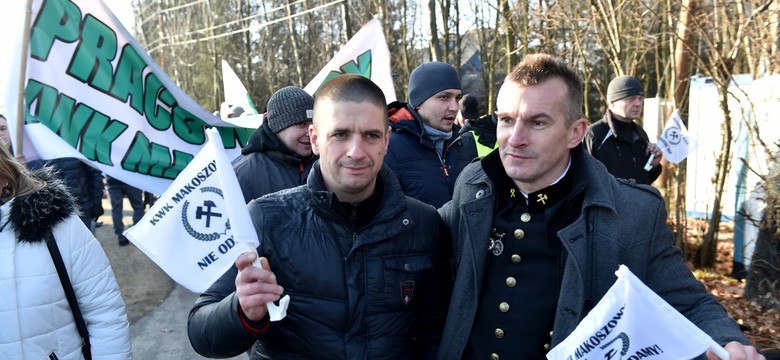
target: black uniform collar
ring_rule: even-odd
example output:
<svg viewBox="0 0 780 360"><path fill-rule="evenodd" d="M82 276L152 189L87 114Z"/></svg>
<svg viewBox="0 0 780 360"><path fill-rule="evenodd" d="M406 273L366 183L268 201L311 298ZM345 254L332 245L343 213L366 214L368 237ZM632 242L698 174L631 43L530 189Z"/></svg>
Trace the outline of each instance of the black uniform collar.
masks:
<svg viewBox="0 0 780 360"><path fill-rule="evenodd" d="M495 185L499 209L504 209L516 206L527 208L531 211L542 211L568 196L572 188L573 168L573 157L570 157L570 164L565 174L558 182L547 187L529 194L527 199L513 181L506 173L500 160L500 156L498 151L494 151L482 159L482 165L485 172L491 182Z"/></svg>

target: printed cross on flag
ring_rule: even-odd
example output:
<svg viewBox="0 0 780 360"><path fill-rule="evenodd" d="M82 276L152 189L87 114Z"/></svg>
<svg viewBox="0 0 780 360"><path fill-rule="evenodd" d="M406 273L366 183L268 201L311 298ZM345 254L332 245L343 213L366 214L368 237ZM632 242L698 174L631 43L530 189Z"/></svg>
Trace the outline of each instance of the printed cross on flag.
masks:
<svg viewBox="0 0 780 360"><path fill-rule="evenodd" d="M722 359L729 359L728 353L705 333L649 288L630 271L624 264L616 272L618 279L599 302L570 335L547 354L549 360L610 359L628 359L649 358L661 360L666 359L690 359L701 355L709 348Z"/></svg>
<svg viewBox="0 0 780 360"><path fill-rule="evenodd" d="M680 117L677 109L675 109L667 122L665 127L657 143L667 160L672 163L677 164L686 158L698 145L696 141L689 136L687 129Z"/></svg>

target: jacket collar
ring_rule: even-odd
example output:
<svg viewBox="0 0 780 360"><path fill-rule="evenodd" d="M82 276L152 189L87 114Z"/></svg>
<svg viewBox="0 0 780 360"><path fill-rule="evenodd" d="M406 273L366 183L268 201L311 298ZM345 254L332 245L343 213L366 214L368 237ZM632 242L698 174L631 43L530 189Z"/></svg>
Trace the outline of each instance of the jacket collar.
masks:
<svg viewBox="0 0 780 360"><path fill-rule="evenodd" d="M621 140L621 141L629 143L633 142L635 133L634 126L637 126L633 121L629 122L623 122L615 118L611 110L607 110L606 114L604 115L604 119L608 126L609 130L605 138L605 139L611 136Z"/></svg>
<svg viewBox="0 0 780 360"><path fill-rule="evenodd" d="M316 161L313 165L308 177L306 187L310 194L313 208L324 218L334 220L347 221L342 206L335 193L328 191L325 187L320 166L320 162ZM392 171L384 164L378 175L382 179L381 183L383 195L381 199L372 223L378 220L385 220L403 211L406 207L404 196L395 196L395 194L402 194L402 190L400 184Z"/></svg>
<svg viewBox="0 0 780 360"><path fill-rule="evenodd" d="M388 105L388 111L391 128L397 131L406 131L412 133L420 139L420 143L434 149L434 143L424 129L421 117L416 110L406 103L397 101ZM452 135L449 139L445 140L445 148L458 141L461 136L460 131L460 127L453 125Z"/></svg>
<svg viewBox="0 0 780 360"><path fill-rule="evenodd" d="M55 179L51 168L45 167L31 173L32 176L44 182L44 187L36 191L24 195L18 196L11 200L10 208L9 221L13 228L18 242L34 243L43 241L56 225L78 211L74 199L67 190L61 180Z"/></svg>
<svg viewBox="0 0 780 360"><path fill-rule="evenodd" d="M614 188L612 183L616 181L613 177L608 176L606 168L598 161L584 151L580 145L571 150L572 162L572 166L569 171L573 174L573 181L575 184L584 183L586 187L585 194L583 201L583 209L593 206L597 206L606 208L613 212L616 212ZM486 174L487 169L483 167L491 163L489 157L500 157L499 152L496 151L486 156L481 160L468 165L461 175L466 179L465 183L469 185L481 187L487 186L490 193L494 194L497 190Z"/></svg>

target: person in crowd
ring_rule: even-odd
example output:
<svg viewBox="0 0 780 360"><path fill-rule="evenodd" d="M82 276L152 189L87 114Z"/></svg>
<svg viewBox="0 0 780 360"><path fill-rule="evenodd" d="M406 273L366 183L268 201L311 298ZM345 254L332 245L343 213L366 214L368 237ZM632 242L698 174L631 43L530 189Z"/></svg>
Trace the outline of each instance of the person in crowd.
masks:
<svg viewBox="0 0 780 360"><path fill-rule="evenodd" d="M468 94L463 94L458 102L459 106L459 111L456 116L455 126L456 125L463 128L467 122L475 120L479 118L480 116L479 102L475 96Z"/></svg>
<svg viewBox="0 0 780 360"><path fill-rule="evenodd" d="M443 227L434 208L401 193L397 178L382 164L390 136L384 94L376 84L359 75L340 75L324 84L315 97L313 124L309 131L314 153L320 156L305 185L267 195L249 203L248 208L261 244L255 253L244 253L235 261L235 266L199 297L190 313L188 324L189 339L197 353L209 357L229 357L250 350L249 359L436 359L450 291L449 252L443 250L448 242L441 232ZM291 296L286 318L270 323L266 303L278 300L284 294ZM259 254L262 267L250 266Z"/></svg>
<svg viewBox="0 0 780 360"><path fill-rule="evenodd" d="M506 77L497 95L497 137L500 149L466 167L456 185L453 200L438 210L453 237L455 281L439 359L545 359L546 352L568 337L616 280L614 273L623 263L655 292L729 351L734 359L761 359L726 311L687 268L668 225L664 200L655 188L618 181L582 149L581 142L587 128L587 120L583 118L583 83L579 75L562 60L545 54L526 56Z"/></svg>
<svg viewBox="0 0 780 360"><path fill-rule="evenodd" d="M47 160L37 160L28 162L27 166L33 170L39 169L45 166L55 169L54 176L63 181L67 188L75 198L77 203L79 216L87 227L94 233L95 229L93 222L95 215L99 216L104 213L102 202L104 191L104 186L102 173L98 170L88 165L77 158L73 157L66 157Z"/></svg>
<svg viewBox="0 0 780 360"><path fill-rule="evenodd" d="M91 355L96 359L132 359L129 327L123 300L109 262L101 246L77 215L79 207L62 182L54 177L48 167L32 172L13 158L7 148L0 146L0 183L3 187L0 196L0 264L0 323L4 327L0 334L0 353L4 359L82 359L82 341L46 241L51 233L60 253L89 334Z"/></svg>
<svg viewBox="0 0 780 360"><path fill-rule="evenodd" d="M459 108L458 101L462 94L461 83L456 70L451 65L440 62L427 62L414 69L409 77L408 103L396 102L389 105L390 120L393 131L385 162L396 175L405 194L438 208L451 198L455 180L466 165L477 156L473 135L469 132L461 134L458 127L454 125Z"/></svg>
<svg viewBox="0 0 780 360"><path fill-rule="evenodd" d="M125 246L129 244L129 241L123 234L125 227L123 220L124 216L123 202L126 196L133 211L132 218L134 225L140 221L145 212L145 207L142 190L127 184L111 176L107 176L106 181L106 186L108 189L108 195L110 200L114 234L116 235L119 246Z"/></svg>
<svg viewBox="0 0 780 360"><path fill-rule="evenodd" d="M590 126L587 131L584 140L585 149L594 157L602 162L607 168L608 172L617 178L625 179L641 184L650 184L658 178L662 170L660 163L662 158L662 151L656 144L649 141L648 136L642 127L634 121L641 117L644 97L644 91L641 83L632 76L625 75L614 78L608 86L607 95L608 109L603 118ZM651 155L653 159L648 162Z"/></svg>
<svg viewBox="0 0 780 360"><path fill-rule="evenodd" d="M4 115L0 114L0 140L10 148L13 155L13 150L11 147L12 142L7 120Z"/></svg>
<svg viewBox="0 0 780 360"><path fill-rule="evenodd" d="M229 107L229 111L226 116L228 118L235 118L243 116L245 112L244 108L238 105L232 105Z"/></svg>
<svg viewBox="0 0 780 360"><path fill-rule="evenodd" d="M12 136L9 128L7 118L2 114L0 114L0 141L5 144L6 144L11 154L21 163L25 165L27 162L25 157L21 151L14 151L13 145L11 137Z"/></svg>
<svg viewBox="0 0 780 360"><path fill-rule="evenodd" d="M157 195L151 192L145 191L143 191L143 205L145 209L153 207L156 202L157 201L158 197Z"/></svg>
<svg viewBox="0 0 780 360"><path fill-rule="evenodd" d="M313 155L308 130L312 122L312 114L314 101L313 97L299 87L287 86L274 93L267 102L267 110L263 123L251 136L247 145L241 150L242 156L234 161L234 169L246 202L270 193L304 184L313 164L317 158Z"/></svg>
<svg viewBox="0 0 780 360"><path fill-rule="evenodd" d="M473 135L476 142L477 155L481 157L485 156L496 149L496 124L495 117L491 114L480 116L479 104L477 98L466 93L459 102L460 110L458 118L462 119L460 133L470 131Z"/></svg>

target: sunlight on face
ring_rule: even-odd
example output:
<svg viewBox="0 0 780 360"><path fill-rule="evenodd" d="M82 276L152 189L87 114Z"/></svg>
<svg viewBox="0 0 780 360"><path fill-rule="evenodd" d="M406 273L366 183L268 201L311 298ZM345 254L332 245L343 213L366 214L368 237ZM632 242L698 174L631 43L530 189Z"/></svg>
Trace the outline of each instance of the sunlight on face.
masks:
<svg viewBox="0 0 780 360"><path fill-rule="evenodd" d="M320 156L320 167L326 188L336 194L340 201L355 202L366 199L373 193L377 176L382 166L384 157L386 153L390 135L386 108L367 102L354 102L348 101L334 102L326 98L315 103L314 125L309 128L313 151Z"/></svg>
<svg viewBox="0 0 780 360"><path fill-rule="evenodd" d="M571 126L567 126L564 103L567 93L565 82L558 78L551 78L539 84L526 87L510 81L503 83L497 98L497 138L501 160L507 174L523 192L529 193L545 188L562 175L568 163L571 149L580 144L587 127L587 120L577 119Z"/></svg>

